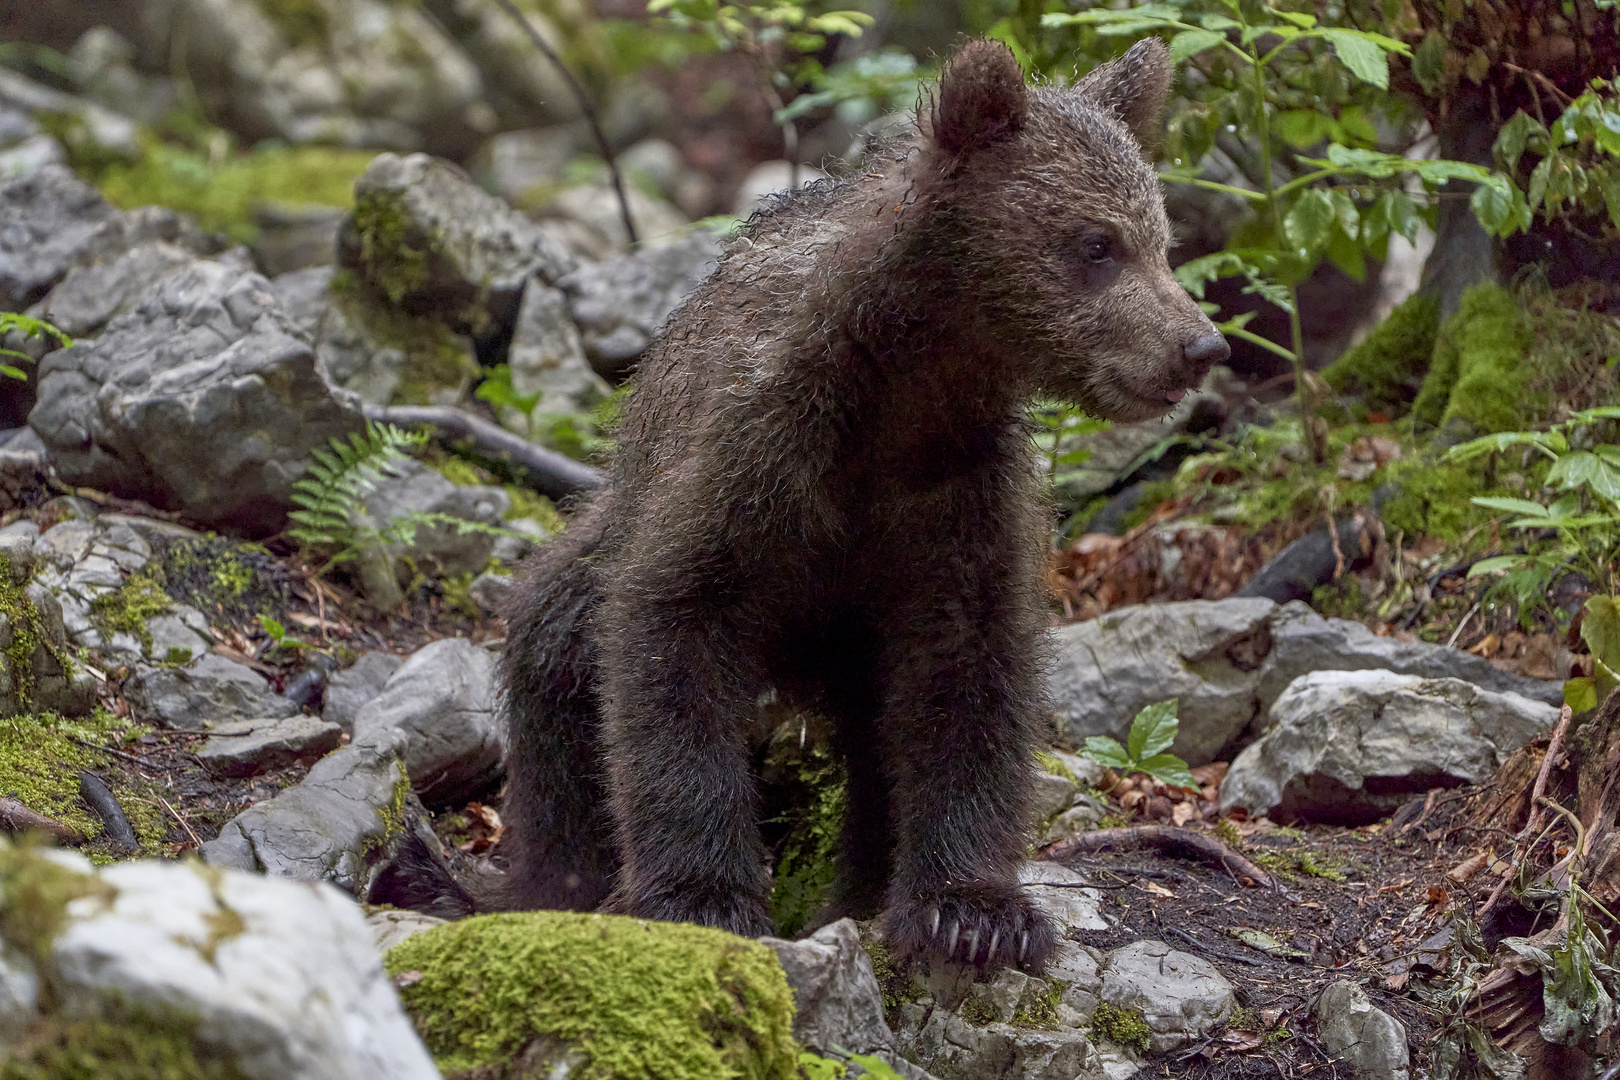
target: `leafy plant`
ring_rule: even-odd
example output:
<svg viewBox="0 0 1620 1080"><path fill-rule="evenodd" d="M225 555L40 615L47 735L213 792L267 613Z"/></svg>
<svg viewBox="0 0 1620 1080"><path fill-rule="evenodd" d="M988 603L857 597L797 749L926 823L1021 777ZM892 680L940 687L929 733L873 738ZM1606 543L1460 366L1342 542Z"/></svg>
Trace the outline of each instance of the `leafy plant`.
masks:
<svg viewBox="0 0 1620 1080"><path fill-rule="evenodd" d="M26 338L55 339L61 347L71 347L74 341L66 334L46 321L18 313L0 311L0 339L12 332L19 332ZM0 374L19 380L26 381L28 375L14 365L0 362ZM32 363L34 358L21 351L0 347L0 356L9 357Z"/></svg>
<svg viewBox="0 0 1620 1080"><path fill-rule="evenodd" d="M527 437L533 439L534 412L543 395L540 391L526 394L518 391L513 384L510 365L502 364L494 367L478 386L474 393L476 398L488 402L497 409L510 408L524 417Z"/></svg>
<svg viewBox="0 0 1620 1080"><path fill-rule="evenodd" d="M1594 708L1620 681L1620 506L1620 445L1592 441L1591 430L1603 422L1620 420L1620 405L1580 411L1545 431L1497 433L1453 447L1447 454L1452 460L1466 461L1518 448L1550 459L1544 486L1562 494L1551 502L1499 497L1474 497L1473 504L1513 516L1504 527L1533 534L1524 551L1479 560L1470 568L1469 578L1502 573L1501 586L1525 613L1545 604L1548 588L1558 576L1573 571L1583 575L1596 593L1587 602L1580 630L1593 658L1594 676L1569 679L1564 688L1565 701L1578 712ZM1551 543L1537 539L1550 532Z"/></svg>
<svg viewBox="0 0 1620 1080"><path fill-rule="evenodd" d="M1527 171L1523 204L1515 207L1527 227L1531 214L1538 214L1549 222L1601 216L1605 211L1614 230L1620 231L1620 99L1614 82L1594 79L1592 87L1570 101L1560 116L1550 124L1520 109L1501 127L1493 147L1499 165L1510 175L1521 176Z"/></svg>
<svg viewBox="0 0 1620 1080"><path fill-rule="evenodd" d="M858 1065L864 1071L863 1075L879 1080L902 1080L901 1076L889 1063L874 1055L850 1054L845 1062L827 1058L809 1051L801 1051L797 1059L800 1075L806 1080L841 1080L848 1075L848 1064Z"/></svg>
<svg viewBox="0 0 1620 1080"><path fill-rule="evenodd" d="M1176 276L1200 300L1209 281L1235 275L1248 280L1245 292L1259 295L1289 314L1289 343L1274 342L1245 328L1252 312L1225 321L1220 330L1272 352L1292 363L1305 436L1315 462L1326 460L1326 422L1316 415L1323 388L1306 367L1296 287L1326 258L1357 280L1364 276L1366 257L1383 258L1392 232L1414 241L1437 188L1455 179L1477 183L1471 204L1488 230L1504 234L1524 225L1523 197L1507 175L1462 162L1411 159L1373 149L1377 133L1368 104L1352 103L1351 87L1359 86L1386 106L1390 55L1410 56L1403 42L1371 31L1321 22L1315 15L1239 0L1169 0L1124 8L1100 7L1081 12L1044 14L1039 25L1050 30L1085 26L1104 38L1167 34L1172 60L1183 64L1188 96L1171 118L1168 181L1210 189L1245 200L1258 216L1220 252L1182 264ZM1237 160L1253 157L1254 189L1199 177L1199 166L1224 131L1237 137L1221 145ZM1407 177L1419 178L1431 197L1421 210L1404 188ZM1326 144L1320 157L1297 152ZM1279 182L1279 165L1287 165L1290 178Z"/></svg>
<svg viewBox="0 0 1620 1080"><path fill-rule="evenodd" d="M1125 746L1109 736L1090 736L1080 754L1088 759L1113 769L1123 777L1139 771L1170 786L1197 789L1198 785L1183 759L1167 752L1179 731L1178 698L1146 706L1134 717Z"/></svg>
<svg viewBox="0 0 1620 1080"><path fill-rule="evenodd" d="M815 58L833 34L857 37L876 20L869 14L856 10L815 11L809 0L769 0L757 3L721 4L713 0L649 0L647 10L671 29L692 34L718 50L739 53L751 63L760 90L773 111L773 121L780 126L790 170L790 187L798 186L798 137L795 119L814 108L844 102L914 94L918 82L915 61L903 54L882 54L828 70ZM787 102L783 91L809 86L811 100Z"/></svg>

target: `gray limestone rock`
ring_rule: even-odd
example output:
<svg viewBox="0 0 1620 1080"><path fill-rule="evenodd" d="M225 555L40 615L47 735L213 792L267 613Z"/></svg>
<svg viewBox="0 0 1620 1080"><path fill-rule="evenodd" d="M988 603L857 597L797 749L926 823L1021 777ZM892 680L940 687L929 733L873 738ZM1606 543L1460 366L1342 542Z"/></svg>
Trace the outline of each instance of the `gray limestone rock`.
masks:
<svg viewBox="0 0 1620 1080"><path fill-rule="evenodd" d="M432 807L485 795L500 776L505 729L495 711L495 654L462 638L445 638L416 651L389 679L381 693L357 712L354 722L355 742L388 740L399 750L419 796Z"/></svg>
<svg viewBox="0 0 1620 1080"><path fill-rule="evenodd" d="M210 731L218 724L245 720L292 717L299 709L293 702L274 693L267 679L252 669L210 652L181 667L139 665L124 689L135 719L176 730Z"/></svg>
<svg viewBox="0 0 1620 1080"><path fill-rule="evenodd" d="M398 909L381 909L369 913L366 918L367 925L371 932L373 941L379 953L385 956L393 948L417 933L445 924L448 920L414 911Z"/></svg>
<svg viewBox="0 0 1620 1080"><path fill-rule="evenodd" d="M1402 1023L1371 1004L1361 986L1348 980L1341 980L1326 987L1313 1005L1313 1013L1318 1025L1318 1036L1326 1052L1349 1063L1355 1080L1408 1080L1410 1073L1410 1056L1407 1031Z"/></svg>
<svg viewBox="0 0 1620 1080"><path fill-rule="evenodd" d="M58 865L89 879L86 899L69 905L44 954L52 1008L69 1017L113 1016L120 1008L187 1017L198 1039L248 1080L359 1080L380 1076L398 1080L437 1080L439 1074L398 1001L357 905L334 889L188 863L149 861L122 862L97 870L83 859L55 858Z"/></svg>
<svg viewBox="0 0 1620 1080"><path fill-rule="evenodd" d="M1222 810L1242 805L1252 814L1363 825L1391 812L1402 802L1433 787L1480 782L1490 777L1510 752L1554 726L1559 710L1513 693L1494 693L1455 678L1428 679L1386 671L1318 671L1295 679L1272 703L1267 732L1237 756L1220 789Z"/></svg>
<svg viewBox="0 0 1620 1080"><path fill-rule="evenodd" d="M522 395L540 394L534 413L585 412L611 394L611 387L592 369L586 357L579 331L570 317L566 296L559 290L532 278L525 288L508 359L513 389ZM525 434L527 419L511 408L502 412L502 424Z"/></svg>
<svg viewBox="0 0 1620 1080"><path fill-rule="evenodd" d="M1035 773L1032 789L1033 818L1036 823L1043 823L1068 809L1073 803L1078 793L1077 785L1066 777L1039 770Z"/></svg>
<svg viewBox="0 0 1620 1080"><path fill-rule="evenodd" d="M501 611L514 584L514 578L509 575L486 572L477 576L468 586L468 594L485 614L495 615Z"/></svg>
<svg viewBox="0 0 1620 1080"><path fill-rule="evenodd" d="M936 1008L915 1035L905 1041L901 1050L939 1080L1104 1080L1099 1057L1085 1033L1074 1029L1029 1030L998 1021L979 1026L946 1009Z"/></svg>
<svg viewBox="0 0 1620 1080"><path fill-rule="evenodd" d="M364 510L377 526L415 514L431 514L498 527L511 504L511 498L502 488L486 485L457 485L423 463L413 460L399 461L364 500ZM482 572L487 565L495 547L496 537L485 531L462 531L450 522L417 526L408 545L388 545L388 556L397 562L408 557L415 571L445 578Z"/></svg>
<svg viewBox="0 0 1620 1080"><path fill-rule="evenodd" d="M139 154L139 128L133 120L98 104L46 86L9 69L0 69L0 106L39 118L50 117L70 127L74 140L84 150L132 158Z"/></svg>
<svg viewBox="0 0 1620 1080"><path fill-rule="evenodd" d="M284 524L294 480L304 471L310 451L365 427L359 400L328 385L310 348L279 308L266 280L224 263L203 261L170 276L152 290L134 313L116 319L100 338L49 354L40 366L39 401L29 418L62 479L164 507L182 507L197 521L256 534L274 532Z"/></svg>
<svg viewBox="0 0 1620 1080"><path fill-rule="evenodd" d="M72 337L81 338L98 336L116 316L132 313L156 284L197 262L196 254L173 242L157 239L90 266L71 269L38 306L36 313ZM244 273L253 271L245 249L236 249L218 260Z"/></svg>
<svg viewBox="0 0 1620 1080"><path fill-rule="evenodd" d="M318 758L338 747L343 730L336 724L312 716L294 715L278 719L264 718L217 723L211 728L209 737L196 753L197 758L210 773L229 777L245 777L284 767L300 759Z"/></svg>
<svg viewBox="0 0 1620 1080"><path fill-rule="evenodd" d="M316 763L301 783L249 808L226 824L215 839L202 845L203 860L214 865L309 881L327 880L357 898L367 898L377 879L390 864L413 815L403 793L408 791L408 776L392 741L357 743L342 747ZM425 825L416 824L415 832L431 848L438 847Z"/></svg>
<svg viewBox="0 0 1620 1080"><path fill-rule="evenodd" d="M324 695L323 718L338 725L343 732L352 734L355 718L366 705L380 694L389 679L403 663L403 659L395 655L378 651L363 653L353 665L334 674L328 682Z"/></svg>
<svg viewBox="0 0 1620 1080"><path fill-rule="evenodd" d="M414 312L439 312L449 321L459 318L475 331L486 316L500 326L513 326L524 286L532 275L552 283L573 268L573 258L557 247L532 220L480 189L459 167L423 154L381 154L355 183L356 210L339 237L339 261L394 303Z"/></svg>
<svg viewBox="0 0 1620 1080"><path fill-rule="evenodd" d="M776 952L795 999L794 1035L806 1048L825 1055L837 1049L866 1054L893 1050L894 1036L884 1018L882 993L854 921L843 918L796 942L768 937L759 939Z"/></svg>
<svg viewBox="0 0 1620 1080"><path fill-rule="evenodd" d="M568 296L570 309L580 328L586 353L599 373L610 376L620 372L645 349L673 311L716 267L721 249L719 241L705 230L697 230L677 243L607 259L601 263L584 265L557 283Z"/></svg>
<svg viewBox="0 0 1620 1080"><path fill-rule="evenodd" d="M1149 1039L1152 1050L1162 1053L1180 1047L1227 1021L1236 1004L1232 986L1211 963L1197 956L1173 950L1163 942L1143 940L1109 952L1100 966L1101 984L1099 999L1120 1008L1140 1010L1150 1031Z"/></svg>
<svg viewBox="0 0 1620 1080"><path fill-rule="evenodd" d="M1101 914L1101 896L1095 889L1080 887L1090 884L1088 879L1078 871L1055 862L1027 861L1020 865L1018 877L1026 895L1043 910L1067 929L1088 930L1108 930L1111 926Z"/></svg>
<svg viewBox="0 0 1620 1080"><path fill-rule="evenodd" d="M1147 705L1173 697L1180 700L1180 730L1171 750L1196 767L1233 753L1257 734L1269 706L1292 680L1310 671L1384 669L1420 676L1462 678L1488 690L1515 692L1548 703L1561 702L1561 684L1528 679L1500 671L1483 659L1444 646L1402 642L1376 636L1359 623L1323 618L1299 602L1279 606L1261 597L1144 605L1116 609L1094 620L1062 627L1052 633L1057 661L1049 675L1048 690L1067 738L1078 745L1091 735L1109 735L1124 742L1134 715Z"/></svg>

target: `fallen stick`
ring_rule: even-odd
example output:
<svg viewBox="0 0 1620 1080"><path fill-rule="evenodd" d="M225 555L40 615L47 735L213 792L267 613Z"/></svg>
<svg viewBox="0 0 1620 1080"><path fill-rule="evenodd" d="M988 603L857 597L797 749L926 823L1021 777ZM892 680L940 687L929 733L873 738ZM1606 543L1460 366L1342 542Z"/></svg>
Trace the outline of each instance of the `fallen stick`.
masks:
<svg viewBox="0 0 1620 1080"><path fill-rule="evenodd" d="M131 852L138 850L139 844L127 815L105 782L94 773L83 771L79 774L81 797L97 814L105 824L108 836L120 847Z"/></svg>
<svg viewBox="0 0 1620 1080"><path fill-rule="evenodd" d="M5 797L0 799L0 829L8 833L19 833L35 830L43 831L65 842L73 844L80 843L85 839L80 832L68 825L32 810L16 799Z"/></svg>
<svg viewBox="0 0 1620 1080"><path fill-rule="evenodd" d="M1550 737L1548 746L1531 791L1531 804L1526 823L1515 839L1514 869L1535 845L1525 846L1525 842L1535 835L1541 824L1543 798L1551 769L1560 752L1573 715L1571 707L1566 704L1561 709L1559 719ZM1501 878L1475 917L1480 920L1492 909L1516 874L1511 872Z"/></svg>
<svg viewBox="0 0 1620 1080"><path fill-rule="evenodd" d="M1171 826L1144 825L1121 828L1099 829L1056 842L1040 852L1038 858L1045 861L1061 862L1076 856L1110 850L1133 850L1148 848L1191 856L1208 864L1222 867L1239 876L1247 876L1261 887L1271 887L1274 881L1265 871L1212 836L1183 828Z"/></svg>
<svg viewBox="0 0 1620 1080"><path fill-rule="evenodd" d="M602 487L604 478L600 470L533 443L465 410L447 406L388 406L366 405L365 414L369 420L405 426L426 425L436 429L441 440L470 439L477 454L508 465L525 476L532 487L551 498L557 499Z"/></svg>

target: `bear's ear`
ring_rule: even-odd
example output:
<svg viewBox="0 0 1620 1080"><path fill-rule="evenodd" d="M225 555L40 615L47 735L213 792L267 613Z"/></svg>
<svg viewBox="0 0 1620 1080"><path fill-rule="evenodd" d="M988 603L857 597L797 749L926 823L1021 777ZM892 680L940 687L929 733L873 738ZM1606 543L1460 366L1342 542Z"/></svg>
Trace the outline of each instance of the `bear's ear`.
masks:
<svg viewBox="0 0 1620 1080"><path fill-rule="evenodd" d="M1006 45L992 40L975 40L964 45L945 63L932 107L931 130L935 144L948 158L959 158L1017 132L1023 128L1028 109L1028 97L1020 65Z"/></svg>
<svg viewBox="0 0 1620 1080"><path fill-rule="evenodd" d="M1162 110L1171 83L1172 71L1168 48L1157 38L1150 37L1139 41L1119 59L1100 66L1084 77L1078 85L1079 92L1094 105L1112 114L1128 128L1145 151L1151 151L1159 142Z"/></svg>

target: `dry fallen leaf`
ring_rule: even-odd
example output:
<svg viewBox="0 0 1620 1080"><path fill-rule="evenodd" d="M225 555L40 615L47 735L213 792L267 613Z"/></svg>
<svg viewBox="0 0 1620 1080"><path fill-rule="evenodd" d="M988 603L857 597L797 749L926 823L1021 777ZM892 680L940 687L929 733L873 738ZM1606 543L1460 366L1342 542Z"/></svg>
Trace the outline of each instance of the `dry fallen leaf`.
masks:
<svg viewBox="0 0 1620 1080"><path fill-rule="evenodd" d="M1176 894L1170 890L1152 881L1149 881L1144 884L1143 889L1151 894L1167 898L1175 898Z"/></svg>
<svg viewBox="0 0 1620 1080"><path fill-rule="evenodd" d="M1487 852L1480 852L1458 864L1447 872L1447 877L1453 881L1460 883L1466 882L1488 863L1492 856Z"/></svg>

